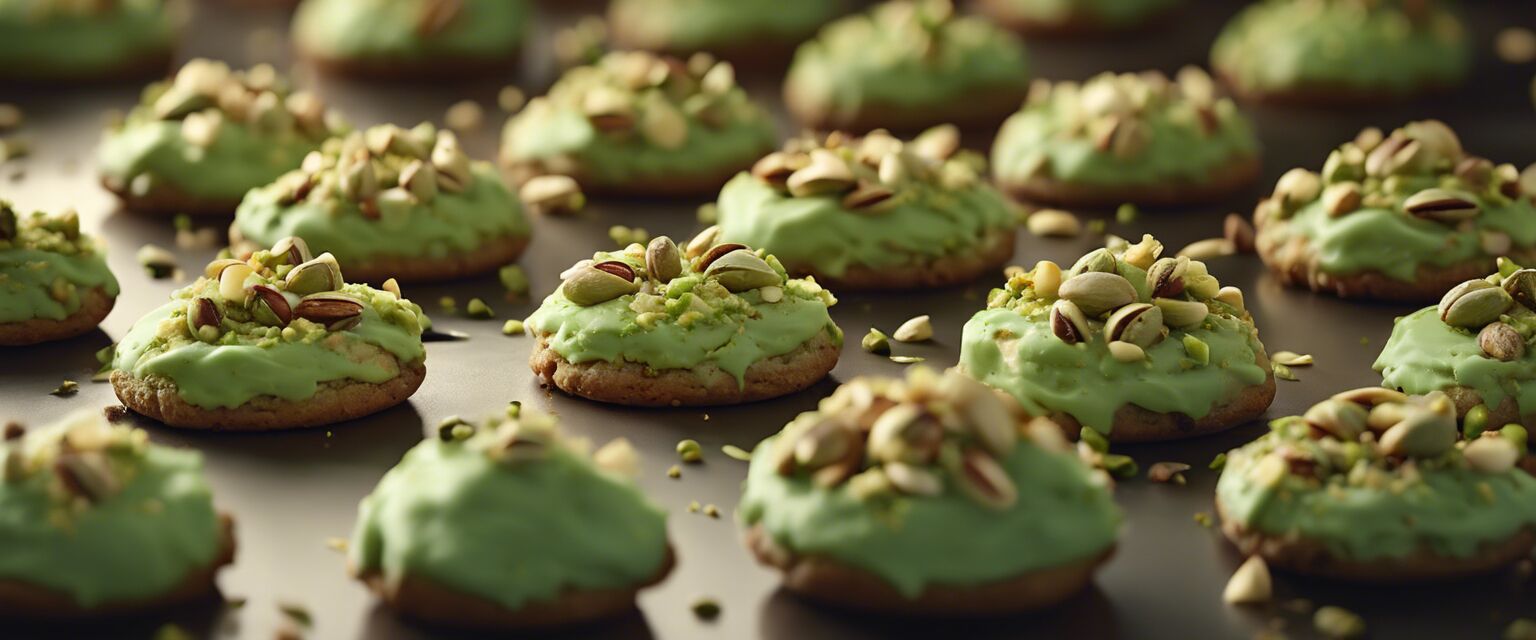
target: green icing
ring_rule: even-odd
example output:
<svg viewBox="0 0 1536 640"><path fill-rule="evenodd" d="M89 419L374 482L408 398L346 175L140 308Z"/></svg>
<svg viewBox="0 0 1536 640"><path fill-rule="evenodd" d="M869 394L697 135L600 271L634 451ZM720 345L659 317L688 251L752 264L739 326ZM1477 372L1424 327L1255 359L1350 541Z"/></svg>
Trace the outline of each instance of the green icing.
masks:
<svg viewBox="0 0 1536 640"><path fill-rule="evenodd" d="M58 0L0 0L0 63L24 75L62 74L71 75L89 75L169 51L175 42L182 20L173 3L161 0L124 0L109 3L65 2ZM104 5L100 10L92 5Z"/></svg>
<svg viewBox="0 0 1536 640"><path fill-rule="evenodd" d="M980 91L1024 86L1030 78L1027 56L1020 39L980 17L952 17L908 2L899 1L883 4L864 14L843 18L824 27L817 38L800 46L786 80L786 91L807 104L816 105L834 119L847 119L866 109L881 106L915 108L946 105L971 97Z"/></svg>
<svg viewBox="0 0 1536 640"><path fill-rule="evenodd" d="M877 211L851 211L841 204L842 194L796 197L775 188L745 172L728 183L720 193L718 205L720 236L722 242L736 242L766 249L797 271L808 269L837 278L853 266L876 268L907 266L918 260L972 252L993 231L1013 228L1014 218L1010 203L995 189L980 181L959 189L947 189L940 185L915 182Z"/></svg>
<svg viewBox="0 0 1536 640"><path fill-rule="evenodd" d="M19 217L19 236L10 240L0 240L0 324L35 319L61 320L80 310L83 292L99 287L112 297L118 296L120 286L105 262L104 246L92 237L80 235L78 217L72 214L51 218L38 213ZM6 202L0 200L0 227L14 214Z"/></svg>
<svg viewBox="0 0 1536 640"><path fill-rule="evenodd" d="M519 51L530 21L529 12L525 0L465 0L453 3L437 3L424 0L306 0L297 8L293 22L293 37L298 45L307 52L335 58L385 58L411 59L436 56L499 57L513 55ZM422 25L429 22L427 11L438 5L459 6L446 24L434 31Z"/></svg>
<svg viewBox="0 0 1536 640"><path fill-rule="evenodd" d="M468 440L447 442L431 438L412 448L361 503L348 555L354 572L380 572L388 581L413 576L517 610L530 602L548 602L571 590L633 587L654 577L664 566L668 552L664 513L642 495L633 482L595 468L589 460L563 446L549 446L549 454L536 461L498 462L485 452L497 435L484 429Z"/></svg>
<svg viewBox="0 0 1536 640"><path fill-rule="evenodd" d="M1249 89L1274 90L1334 85L1391 91L1409 91L1427 84L1450 84L1464 75L1471 61L1471 44L1459 19L1441 3L1432 2L1417 11L1428 15L1411 19L1403 2L1319 1L1313 0L1267 0L1249 6L1225 27L1212 48L1212 65Z"/></svg>
<svg viewBox="0 0 1536 640"><path fill-rule="evenodd" d="M817 27L839 13L837 3L824 0L616 0L610 7L610 23L621 26L626 38L647 48L670 50L705 50L717 46L737 47L756 38L798 38L811 34Z"/></svg>
<svg viewBox="0 0 1536 640"><path fill-rule="evenodd" d="M1500 543L1524 528L1536 526L1536 479L1517 469L1496 473L1483 473L1467 468L1458 449L1438 458L1417 461L1411 474L1404 468L1389 469L1366 458L1323 473L1318 479L1283 472L1285 465L1263 462L1281 448L1306 448L1314 445L1306 435L1291 434L1287 425L1301 422L1294 417L1276 421L1276 431L1229 453L1217 487L1217 497L1227 517L1261 533L1274 536L1296 536L1325 545L1335 555L1358 561L1405 557L1423 549L1446 557L1470 557L1485 543ZM1277 479L1273 470L1262 467L1277 466L1282 472Z"/></svg>
<svg viewBox="0 0 1536 640"><path fill-rule="evenodd" d="M0 484L0 577L54 590L87 608L124 600L153 599L177 587L191 572L211 565L220 551L220 526L202 470L202 456L196 452L146 444L143 431L106 426L98 411L83 411L57 427L34 431L24 439L0 443L0 455L15 458L23 470L15 480L7 464L7 481ZM52 469L59 452L58 439L65 429L77 424L112 430L114 442L103 454L122 489L99 502L80 504L84 498L71 499Z"/></svg>
<svg viewBox="0 0 1536 640"><path fill-rule="evenodd" d="M1055 86L1046 97L1035 97L1002 125L991 152L995 178L1005 182L1021 182L1038 175L1072 183L1098 185L1159 184L1170 182L1206 183L1213 173L1237 161L1256 157L1259 142L1247 119L1240 114L1230 100L1221 99L1202 107L1165 83L1154 84L1140 81L1137 76L1105 74L1091 80L1081 89ZM1138 128L1137 145L1127 150L1099 149L1095 143L1097 129L1086 121L1098 115L1106 124L1115 111L1132 107L1132 90L1149 94L1130 121ZM1202 120L1202 108L1211 121ZM1124 126L1126 121L1114 120Z"/></svg>
<svg viewBox="0 0 1536 640"><path fill-rule="evenodd" d="M1536 411L1536 365L1536 352L1528 351L1520 358L1510 361L1501 361L1484 355L1478 344L1476 332L1451 326L1440 320L1437 307L1428 307L1396 320L1392 333L1372 367L1383 374L1383 386L1400 389L1411 394L1422 394L1458 386L1468 387L1478 392L1487 407L1496 407L1507 398L1514 398L1522 416Z"/></svg>
<svg viewBox="0 0 1536 640"><path fill-rule="evenodd" d="M237 210L234 226L246 240L266 247L287 236L303 237L314 250L332 252L342 264L357 263L380 257L419 257L429 259L450 259L477 249L490 240L506 237L526 237L530 230L521 205L489 163L473 164L474 179L462 193L439 192L428 204L412 199L399 208L381 208L378 219L367 218L356 201L320 196L291 203L289 186L282 181L249 192Z"/></svg>
<svg viewBox="0 0 1536 640"><path fill-rule="evenodd" d="M1182 0L1000 0L995 3L1003 6L1011 14L1023 17L1035 22L1050 23L1061 23L1079 17L1091 19L1108 26L1129 26L1178 4Z"/></svg>
<svg viewBox="0 0 1536 640"><path fill-rule="evenodd" d="M692 263L685 261L683 275L655 288L655 293L632 293L590 306L577 305L565 296L563 287L554 291L526 321L527 330L547 338L549 347L569 362L635 362L655 370L688 369L709 362L744 383L745 371L754 363L792 351L823 334L840 343L842 334L829 316L828 307L836 302L829 293L810 280L785 280L781 286L782 299L771 303L763 301L761 288L733 294L713 279L694 272ZM644 275L643 248L635 245L625 252L597 253L594 261L622 260Z"/></svg>
<svg viewBox="0 0 1536 640"><path fill-rule="evenodd" d="M136 179L148 179L150 185L165 184L191 195L204 198L238 199L249 190L270 182L298 165L305 155L317 147L316 141L299 136L273 137L253 131L244 123L226 123L212 146L205 148L191 144L181 135L181 122L131 118L121 129L110 131L105 135L98 150L98 163L103 174L131 186Z"/></svg>
<svg viewBox="0 0 1536 640"><path fill-rule="evenodd" d="M648 181L686 180L694 177L720 175L746 166L774 145L777 135L772 119L736 85L726 66L719 74L720 86L707 85L702 79L708 71L667 72L658 85L648 81L637 88L627 84L638 74L645 78L645 69L667 66L658 59L640 53L614 53L594 65L570 69L544 96L533 100L504 126L501 159L514 167L529 167L533 173L569 173L592 185L612 185ZM598 130L586 113L600 98L617 103L609 108L631 122L609 131ZM682 130L681 136L652 132Z"/></svg>

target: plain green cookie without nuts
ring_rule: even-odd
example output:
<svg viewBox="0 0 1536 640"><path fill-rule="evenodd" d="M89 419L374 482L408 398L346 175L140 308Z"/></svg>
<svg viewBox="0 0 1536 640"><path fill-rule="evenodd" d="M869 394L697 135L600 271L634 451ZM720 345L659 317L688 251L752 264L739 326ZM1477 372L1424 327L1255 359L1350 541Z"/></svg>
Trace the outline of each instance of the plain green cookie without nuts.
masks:
<svg viewBox="0 0 1536 640"><path fill-rule="evenodd" d="M429 60L435 58L470 59L496 59L514 56L521 48L530 20L525 0L467 0L451 3L441 3L424 0L305 0L296 11L292 29L295 42L307 54L338 60ZM430 14L438 5L457 6L456 12L448 16Z"/></svg>
<svg viewBox="0 0 1536 640"><path fill-rule="evenodd" d="M194 572L210 568L221 552L221 527L203 471L200 453L149 444L144 430L109 426L99 411L85 410L49 427L32 430L22 439L0 442L0 456L7 458L7 480L0 484L0 580L15 581L57 592L85 609L127 601L151 601L176 589ZM69 491L54 469L60 457L72 457L71 464L109 477L112 490L92 501ZM68 438L77 452L66 456L61 450L61 439Z"/></svg>
<svg viewBox="0 0 1536 640"><path fill-rule="evenodd" d="M0 69L0 77L89 78L109 74L125 65L144 64L159 58L168 58L182 24L184 4L176 0L127 0L110 3L67 3L57 0L0 0ZM94 9L93 4L107 5L105 9Z"/></svg>
<svg viewBox="0 0 1536 640"><path fill-rule="evenodd" d="M676 52L692 52L734 47L743 42L801 38L814 32L816 28L839 13L838 2L827 0L619 0L610 4L609 21L624 41L638 48Z"/></svg>
<svg viewBox="0 0 1536 640"><path fill-rule="evenodd" d="M62 320L81 309L81 293L99 287L111 298L119 294L119 284L105 262L104 247L94 238L80 233L78 216L71 212L60 216L48 217L41 213L17 215L9 203L0 200L0 323L20 322L35 319Z"/></svg>

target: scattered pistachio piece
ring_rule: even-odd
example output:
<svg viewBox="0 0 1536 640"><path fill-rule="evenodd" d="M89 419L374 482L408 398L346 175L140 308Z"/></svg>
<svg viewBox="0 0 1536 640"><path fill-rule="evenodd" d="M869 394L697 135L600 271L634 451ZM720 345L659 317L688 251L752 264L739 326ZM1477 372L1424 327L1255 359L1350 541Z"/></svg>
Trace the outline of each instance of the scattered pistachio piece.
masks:
<svg viewBox="0 0 1536 640"><path fill-rule="evenodd" d="M297 603L281 602L278 605L279 611L290 621L304 628L310 628L313 624L313 618L306 606Z"/></svg>
<svg viewBox="0 0 1536 640"><path fill-rule="evenodd" d="M350 542L347 538L335 537L329 537L324 541L327 548L333 551L344 553L348 551Z"/></svg>
<svg viewBox="0 0 1536 640"><path fill-rule="evenodd" d="M669 478L676 479L680 478L682 474L681 468L677 465L674 464L669 467L667 471L667 475Z"/></svg>
<svg viewBox="0 0 1536 640"><path fill-rule="evenodd" d="M688 512L693 513L697 513L701 510L702 506L698 501L695 500L690 502L687 508Z"/></svg>
<svg viewBox="0 0 1536 640"><path fill-rule="evenodd" d="M722 447L722 452L727 456L733 459L741 461L750 461L752 453L734 445L727 444Z"/></svg>
<svg viewBox="0 0 1536 640"><path fill-rule="evenodd" d="M568 214L578 212L585 206L586 198L577 182L572 177L561 175L544 175L529 179L521 188L519 192L520 199L534 212L555 215Z"/></svg>
<svg viewBox="0 0 1536 640"><path fill-rule="evenodd" d="M79 390L79 385L75 381L66 379L62 381L60 385L49 393L58 397L69 397L75 395Z"/></svg>
<svg viewBox="0 0 1536 640"><path fill-rule="evenodd" d="M1129 456L1118 454L1109 454L1107 453L1102 456L1103 466L1106 471L1115 476L1121 478L1132 478L1139 474L1139 466L1134 459Z"/></svg>
<svg viewBox="0 0 1536 640"><path fill-rule="evenodd" d="M1271 357L1271 361L1287 367L1297 367L1310 366L1314 364L1314 359L1312 355L1308 354L1299 354L1289 351L1281 351L1274 353Z"/></svg>
<svg viewBox="0 0 1536 640"><path fill-rule="evenodd" d="M478 298L473 298L467 303L466 312L468 317L481 320L494 318L496 314L494 310L482 300Z"/></svg>
<svg viewBox="0 0 1536 640"><path fill-rule="evenodd" d="M1094 451L1100 453L1104 453L1108 451L1109 447L1109 443L1106 437L1102 434L1090 427L1085 426L1080 429L1079 437L1080 441L1085 443Z"/></svg>
<svg viewBox="0 0 1536 640"><path fill-rule="evenodd" d="M1193 516L1194 521L1202 527L1210 528L1213 524L1213 519L1210 513L1206 512L1196 512Z"/></svg>
<svg viewBox="0 0 1536 640"><path fill-rule="evenodd" d="M462 100L451 105L444 114L444 122L449 128L462 133L472 132L480 128L484 120L484 113L480 104L472 100Z"/></svg>
<svg viewBox="0 0 1536 640"><path fill-rule="evenodd" d="M1208 465L1208 468L1214 471L1219 471L1224 469L1227 459L1227 454L1224 452L1217 454Z"/></svg>
<svg viewBox="0 0 1536 640"><path fill-rule="evenodd" d="M1189 464L1178 462L1156 462L1149 468L1148 477L1152 482L1163 483L1173 482L1182 485L1186 483L1183 473L1191 468Z"/></svg>
<svg viewBox="0 0 1536 640"><path fill-rule="evenodd" d="M706 596L702 596L695 599L690 606L690 608L694 615L701 620L710 621L717 619L722 611L720 603L716 599Z"/></svg>
<svg viewBox="0 0 1536 640"><path fill-rule="evenodd" d="M715 225L718 221L718 205L712 202L700 205L696 211L696 218L699 223L706 225Z"/></svg>
<svg viewBox="0 0 1536 640"><path fill-rule="evenodd" d="M921 356L899 355L893 355L888 357L892 362L900 364L915 364L925 362L926 358Z"/></svg>
<svg viewBox="0 0 1536 640"><path fill-rule="evenodd" d="M1270 601L1272 597L1272 579L1267 565L1261 556L1253 554L1232 575L1223 592L1223 600L1228 604L1258 604Z"/></svg>
<svg viewBox="0 0 1536 640"><path fill-rule="evenodd" d="M675 448L682 461L688 463L698 463L703 461L702 447L696 440L690 439L685 439L678 442Z"/></svg>
<svg viewBox="0 0 1536 640"><path fill-rule="evenodd" d="M173 275L177 268L177 262L175 256L168 251L156 245L146 244L139 249L136 256L138 261L151 278L158 279L168 278Z"/></svg>
<svg viewBox="0 0 1536 640"><path fill-rule="evenodd" d="M720 516L720 512L717 506L713 504L706 504L703 508L703 514L709 517L718 519Z"/></svg>
<svg viewBox="0 0 1536 640"><path fill-rule="evenodd" d="M1320 633L1328 638L1345 639L1361 637L1365 634L1366 624L1360 616L1344 608L1335 606L1325 606L1316 610L1313 618L1314 628Z"/></svg>
<svg viewBox="0 0 1536 640"><path fill-rule="evenodd" d="M498 272L498 278L507 293L507 298L515 300L526 296L530 290L529 280L521 266L514 264L503 266Z"/></svg>
<svg viewBox="0 0 1536 640"><path fill-rule="evenodd" d="M1251 253L1255 251L1256 230L1245 216L1235 213L1229 213L1224 220L1223 237L1230 241L1238 253Z"/></svg>
<svg viewBox="0 0 1536 640"><path fill-rule="evenodd" d="M1503 640L1536 640L1536 620L1528 618L1518 618L1510 623L1506 628L1503 635Z"/></svg>
<svg viewBox="0 0 1536 640"><path fill-rule="evenodd" d="M451 296L444 296L439 299L439 307L444 313L452 315L458 312L456 299Z"/></svg>
<svg viewBox="0 0 1536 640"><path fill-rule="evenodd" d="M895 340L908 343L928 341L933 335L930 315L921 315L908 320L898 327L892 335Z"/></svg>
<svg viewBox="0 0 1536 640"><path fill-rule="evenodd" d="M879 355L890 355L891 349L889 341L889 337L875 328L871 328L864 338L861 341L861 347L867 352Z"/></svg>
<svg viewBox="0 0 1536 640"><path fill-rule="evenodd" d="M1207 260L1218 257L1234 255L1238 252L1234 241L1224 238L1211 238L1195 241L1182 249L1175 255L1189 258L1193 260Z"/></svg>
<svg viewBox="0 0 1536 640"><path fill-rule="evenodd" d="M525 326L523 321L514 319L509 319L504 324L502 330L503 335L510 336L523 335L525 332Z"/></svg>
<svg viewBox="0 0 1536 640"><path fill-rule="evenodd" d="M509 85L501 89L498 93L497 103L502 110L508 113L514 113L519 111L526 105L526 93L516 86Z"/></svg>
<svg viewBox="0 0 1536 640"><path fill-rule="evenodd" d="M1115 216L1117 222L1126 225L1134 223L1138 219L1140 212L1134 203L1123 203L1117 208Z"/></svg>
<svg viewBox="0 0 1536 640"><path fill-rule="evenodd" d="M1033 235L1044 237L1074 237L1080 235L1082 226L1078 218L1070 212L1053 209L1042 209L1033 212L1026 219L1026 228Z"/></svg>
<svg viewBox="0 0 1536 640"><path fill-rule="evenodd" d="M644 245L648 243L650 239L650 234L645 228L632 228L622 225L615 225L610 227L608 234L618 247L622 248L627 247L631 244L639 244Z"/></svg>
<svg viewBox="0 0 1536 640"><path fill-rule="evenodd" d="M1292 381L1298 381L1298 379L1288 366L1276 362L1272 362L1272 370L1275 377L1283 380Z"/></svg>

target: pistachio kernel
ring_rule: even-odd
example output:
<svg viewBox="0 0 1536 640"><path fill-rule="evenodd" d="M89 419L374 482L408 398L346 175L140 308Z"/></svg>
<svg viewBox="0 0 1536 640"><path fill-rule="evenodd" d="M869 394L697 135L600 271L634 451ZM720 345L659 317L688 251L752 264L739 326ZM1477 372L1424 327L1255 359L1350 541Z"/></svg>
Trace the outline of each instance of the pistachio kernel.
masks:
<svg viewBox="0 0 1536 640"><path fill-rule="evenodd" d="M722 255L710 262L705 272L706 277L714 278L729 291L738 293L763 287L783 284L783 278L772 266L749 250L739 249Z"/></svg>
<svg viewBox="0 0 1536 640"><path fill-rule="evenodd" d="M1440 318L1447 324L1458 327L1477 329L1495 320L1512 306L1514 301L1511 295L1503 289L1484 280L1478 279L1467 281L1453 288L1443 297L1438 306Z"/></svg>
<svg viewBox="0 0 1536 640"><path fill-rule="evenodd" d="M1104 332L1106 341L1113 342L1119 341L1135 345L1142 348L1149 347L1164 338L1163 312L1160 307L1150 304L1137 302L1122 306L1109 316L1105 323Z"/></svg>
<svg viewBox="0 0 1536 640"><path fill-rule="evenodd" d="M1504 289L1514 301L1529 309L1536 310L1536 269L1526 269L1515 270L1505 277L1501 284Z"/></svg>
<svg viewBox="0 0 1536 640"><path fill-rule="evenodd" d="M1479 333L1477 337L1478 344L1483 353L1492 358L1502 361L1512 361L1518 359L1524 355L1526 348L1525 340L1515 328L1503 322L1494 322L1485 326Z"/></svg>
<svg viewBox="0 0 1536 640"><path fill-rule="evenodd" d="M699 233L688 242L684 251L684 257L691 260L702 256L716 245L720 234L720 226L712 225Z"/></svg>
<svg viewBox="0 0 1536 640"><path fill-rule="evenodd" d="M1407 198L1402 205L1405 212L1417 217L1453 224L1476 217L1480 211L1478 203L1455 192L1437 188L1423 190Z"/></svg>
<svg viewBox="0 0 1536 640"><path fill-rule="evenodd" d="M295 236L289 236L279 240L271 249L271 253L284 259L280 264L299 265L310 261L313 257L309 247L302 238Z"/></svg>
<svg viewBox="0 0 1536 640"><path fill-rule="evenodd" d="M187 322L189 331L193 337L204 342L213 342L222 334L220 329L223 315L217 303L207 297L196 297L190 303L187 310Z"/></svg>
<svg viewBox="0 0 1536 640"><path fill-rule="evenodd" d="M890 355L891 349L889 337L875 328L871 328L864 338L861 341L861 348L867 352L883 356Z"/></svg>
<svg viewBox="0 0 1536 640"><path fill-rule="evenodd" d="M1133 284L1118 274L1098 272L1089 272L1069 278L1062 283L1058 292L1059 297L1074 302L1087 316L1095 316L1128 304L1136 300L1137 294Z"/></svg>
<svg viewBox="0 0 1536 640"><path fill-rule="evenodd" d="M1155 298L1152 303L1161 310L1164 323L1171 327L1183 329L1193 328L1199 325L1209 316L1210 308L1203 302L1169 298Z"/></svg>
<svg viewBox="0 0 1536 640"><path fill-rule="evenodd" d="M266 326L285 327L290 323L293 317L292 307L282 292L266 284L258 284L252 286L247 293L253 318L259 323Z"/></svg>
<svg viewBox="0 0 1536 640"><path fill-rule="evenodd" d="M727 254L742 250L751 251L746 245L738 243L724 243L720 244L712 244L704 249L700 254L695 269L700 272L704 272L711 266L714 261ZM690 254L692 248L690 242Z"/></svg>
<svg viewBox="0 0 1536 640"><path fill-rule="evenodd" d="M1184 279L1190 260L1187 256L1161 258L1154 262L1148 270L1146 280L1152 296L1156 298L1170 298L1182 294L1186 286Z"/></svg>
<svg viewBox="0 0 1536 640"><path fill-rule="evenodd" d="M932 337L933 333L930 316L926 315L921 315L912 318L903 323L893 332L892 336L896 341L910 343L927 341Z"/></svg>
<svg viewBox="0 0 1536 640"><path fill-rule="evenodd" d="M681 255L677 246L668 236L658 236L648 243L646 253L646 269L650 278L659 282L668 282L680 275L682 270Z"/></svg>
<svg viewBox="0 0 1536 640"><path fill-rule="evenodd" d="M690 439L685 439L680 441L676 444L675 449L681 460L686 463L698 463L703 461L702 446L696 440Z"/></svg>
<svg viewBox="0 0 1536 640"><path fill-rule="evenodd" d="M637 292L641 287L634 281L630 270L631 277L625 277L616 267L611 270L600 269L595 265L588 265L577 270L562 283L560 290L567 299L580 306L592 306ZM621 263L615 263L629 269L628 265Z"/></svg>
<svg viewBox="0 0 1536 640"><path fill-rule="evenodd" d="M286 291L302 296L337 290L342 286L343 282L339 266L331 254L325 253L320 256L298 265L288 272L284 278Z"/></svg>
<svg viewBox="0 0 1536 640"><path fill-rule="evenodd" d="M1088 341L1091 335L1087 317L1076 304L1069 300L1059 299L1051 306L1050 319L1053 335L1067 344L1074 344Z"/></svg>
<svg viewBox="0 0 1536 640"><path fill-rule="evenodd" d="M324 326L330 331L345 331L356 327L361 323L364 306L362 302L351 296L333 292L324 292L304 296L292 311L293 315Z"/></svg>
<svg viewBox="0 0 1536 640"><path fill-rule="evenodd" d="M1081 234L1082 228L1081 223L1077 217L1071 213L1065 211L1053 209L1041 209L1033 212L1025 219L1026 228L1033 235L1043 237L1075 237Z"/></svg>
<svg viewBox="0 0 1536 640"><path fill-rule="evenodd" d="M1123 363L1134 363L1144 361L1146 356L1143 348L1137 345L1120 341L1108 342L1108 349L1112 357L1116 360Z"/></svg>

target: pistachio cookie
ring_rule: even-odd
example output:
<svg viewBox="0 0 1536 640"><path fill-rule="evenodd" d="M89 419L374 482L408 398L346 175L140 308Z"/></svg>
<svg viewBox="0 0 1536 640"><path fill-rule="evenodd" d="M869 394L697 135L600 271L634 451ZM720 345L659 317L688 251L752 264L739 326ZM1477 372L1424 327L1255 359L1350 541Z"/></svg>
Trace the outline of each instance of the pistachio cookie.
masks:
<svg viewBox="0 0 1536 640"><path fill-rule="evenodd" d="M32 618L70 619L138 613L204 598L216 592L215 574L234 559L233 520L215 510L199 452L150 444L145 430L109 425L101 411L84 410L51 427L29 431L14 423L6 428L0 447L5 476L0 486L0 541L0 615L9 620Z"/></svg>
<svg viewBox="0 0 1536 640"><path fill-rule="evenodd" d="M1033 36L1082 36L1124 32L1139 29L1170 14L1182 4L1183 0L975 0L974 5L977 10L1013 30Z"/></svg>
<svg viewBox="0 0 1536 640"><path fill-rule="evenodd" d="M1528 557L1536 546L1536 479L1516 467L1528 447L1524 428L1484 432L1459 442L1455 402L1439 391L1413 397L1389 389L1367 388L1341 393L1310 408L1304 415L1273 420L1270 433L1229 453L1218 484L1216 502L1226 536L1246 554L1259 554L1271 565L1299 573L1357 581L1400 582L1453 578L1497 570Z"/></svg>
<svg viewBox="0 0 1536 640"><path fill-rule="evenodd" d="M712 192L773 147L777 136L772 118L737 85L733 65L699 53L686 62L642 52L614 52L592 65L571 69L542 97L533 100L507 123L502 137L501 160L518 184L538 175L571 175L589 193L637 196L682 196Z"/></svg>
<svg viewBox="0 0 1536 640"><path fill-rule="evenodd" d="M1057 425L1045 419L1030 420L1010 399L954 370L941 374L916 366L903 379L855 378L755 448L739 512L748 545L761 563L782 570L787 590L845 607L905 614L996 615L1049 607L1083 590L1114 551L1122 517L1110 493L1108 477L1079 460Z"/></svg>
<svg viewBox="0 0 1536 640"><path fill-rule="evenodd" d="M126 407L171 426L202 429L265 430L318 426L366 416L403 402L420 386L425 374L422 330L430 323L417 305L403 298L392 281L382 291L360 284L346 284L332 254L312 258L303 240L289 237L245 260L216 259L193 284L174 293L171 302L140 319L116 347L111 364L113 389Z"/></svg>
<svg viewBox="0 0 1536 640"><path fill-rule="evenodd" d="M303 0L295 11L291 36L300 57L327 73L368 78L437 80L504 74L515 70L532 19L525 0Z"/></svg>
<svg viewBox="0 0 1536 640"><path fill-rule="evenodd" d="M774 67L786 62L796 45L813 35L816 29L842 12L844 4L838 0L613 0L608 8L608 23L615 48L655 51L682 57L706 51L746 68Z"/></svg>
<svg viewBox="0 0 1536 640"><path fill-rule="evenodd" d="M173 51L186 17L186 4L181 0L104 0L88 2L65 0L8 0L0 3L0 79L31 82L71 82L120 79L159 75L170 67Z"/></svg>
<svg viewBox="0 0 1536 640"><path fill-rule="evenodd" d="M644 496L634 482L639 458L626 439L614 440L589 456L587 439L563 436L552 416L522 412L514 405L507 413L478 423L462 422L412 448L361 503L348 554L348 570L400 614L440 625L488 630L512 630L575 624L634 610L637 591L663 580L674 566L673 554L667 538L665 513Z"/></svg>
<svg viewBox="0 0 1536 640"><path fill-rule="evenodd" d="M1433 301L1459 282L1491 272L1498 256L1509 256L1521 262L1536 260L1536 210L1513 165L1494 165L1491 161L1465 153L1455 133L1439 120L1412 122L1384 137L1379 129L1369 128L1331 152L1320 174L1298 168L1283 174L1270 198L1260 202L1254 213L1257 252L1282 282L1344 297L1404 301Z"/></svg>
<svg viewBox="0 0 1536 640"><path fill-rule="evenodd" d="M880 129L859 140L837 132L826 138L807 136L788 141L783 150L768 155L725 186L718 199L718 242L735 242L760 247L778 256L792 276L810 276L838 290L910 289L960 284L1001 268L1014 253L1016 219L1010 201L979 176L986 161L976 154L959 150L959 132L952 124L930 130L907 143Z"/></svg>
<svg viewBox="0 0 1536 640"><path fill-rule="evenodd" d="M327 140L319 151L311 153L300 167L266 186L250 191L237 210L230 234L233 246L269 246L288 235L301 237L316 251L331 252L358 281L380 282L394 276L403 281L443 280L488 272L518 259L528 242L530 229L519 202L491 163L472 161L462 151L455 133L424 123L408 131L389 124Z"/></svg>
<svg viewBox="0 0 1536 640"><path fill-rule="evenodd" d="M982 18L956 15L950 0L895 0L877 6L863 14L843 18L822 29L817 38L802 45L796 53L784 85L786 106L800 123L812 129L866 131L881 127L905 132L951 121L965 127L991 126L1015 109L1027 94L1030 74L1026 53L1020 39Z"/></svg>
<svg viewBox="0 0 1536 640"><path fill-rule="evenodd" d="M105 246L96 239L81 233L78 215L73 211L50 217L41 212L19 215L9 202L0 199L0 346L28 345L74 337L94 330L112 309L119 291L118 283L105 261Z"/></svg>
<svg viewBox="0 0 1536 640"><path fill-rule="evenodd" d="M1212 69L1241 98L1263 101L1315 104L1355 104L1401 99L1459 84L1470 68L1472 49L1466 30L1450 3L1437 0L1265 0L1248 6L1225 26L1212 48Z"/></svg>
<svg viewBox="0 0 1536 640"><path fill-rule="evenodd" d="M843 334L827 313L835 298L813 280L790 278L776 257L735 243L716 244L705 234L688 245L685 255L667 236L655 237L646 248L634 243L622 251L598 253L561 274L564 281L526 321L527 330L539 340L529 363L541 383L591 400L637 406L696 406L734 404L771 398L802 390L824 378L838 360Z"/></svg>
<svg viewBox="0 0 1536 640"><path fill-rule="evenodd" d="M1082 84L1037 82L1023 108L1004 123L992 148L995 179L1004 190L1025 201L1074 207L1110 207L1129 202L1150 205L1172 205L1221 199L1257 180L1260 171L1259 142L1250 124L1229 99L1218 97L1209 75L1194 66L1180 70L1175 83L1158 71L1135 74L1102 73Z"/></svg>
<svg viewBox="0 0 1536 640"><path fill-rule="evenodd" d="M225 63L196 58L185 65L171 80L153 83L144 90L139 103L122 122L109 126L96 153L103 185L118 196L129 211L160 214L230 215L247 191L270 182L299 165L306 154L318 148L323 140L342 131L346 126L311 93L290 91L287 82L269 65L259 65L247 71L232 71Z"/></svg>
<svg viewBox="0 0 1536 640"><path fill-rule="evenodd" d="M1271 403L1276 391L1270 364L1240 290L1222 286L1202 262L1184 257L1159 257L1163 246L1149 235L1139 243L1119 250L1100 249L1086 255L1065 272L1053 262L1043 260L1031 270L1013 269L1004 286L989 293L987 306L964 325L959 368L981 381L1010 393L1033 415L1048 415L1076 435L1084 425L1117 442L1161 441L1221 431L1260 416Z"/></svg>

